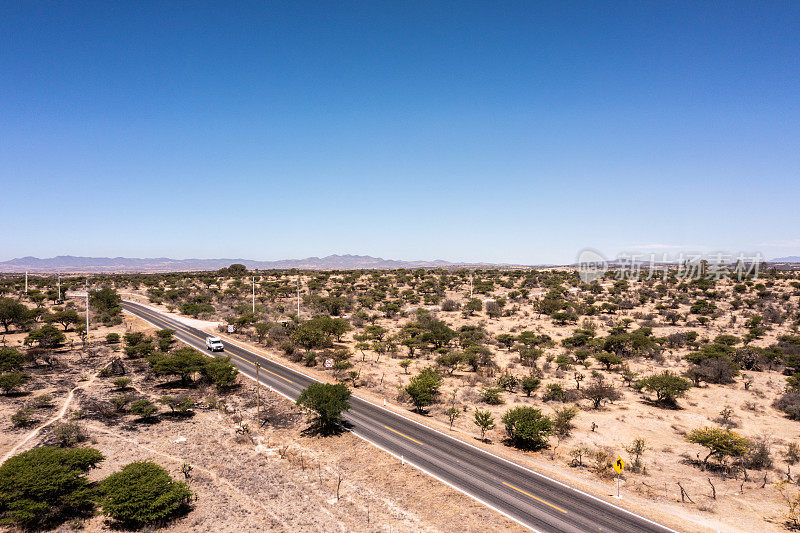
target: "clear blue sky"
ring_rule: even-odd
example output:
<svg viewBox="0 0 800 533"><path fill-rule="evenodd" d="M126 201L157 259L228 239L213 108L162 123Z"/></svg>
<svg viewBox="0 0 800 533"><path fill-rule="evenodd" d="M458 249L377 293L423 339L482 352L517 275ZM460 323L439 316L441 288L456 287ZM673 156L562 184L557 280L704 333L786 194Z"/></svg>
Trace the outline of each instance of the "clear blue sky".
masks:
<svg viewBox="0 0 800 533"><path fill-rule="evenodd" d="M537 263L573 261L581 247L594 247L610 255L634 249L761 251L768 257L800 253L800 2L390 2L329 2L5 2L0 6L0 178L4 226L0 239L0 258L52 255L287 258L350 252L393 258Z"/></svg>

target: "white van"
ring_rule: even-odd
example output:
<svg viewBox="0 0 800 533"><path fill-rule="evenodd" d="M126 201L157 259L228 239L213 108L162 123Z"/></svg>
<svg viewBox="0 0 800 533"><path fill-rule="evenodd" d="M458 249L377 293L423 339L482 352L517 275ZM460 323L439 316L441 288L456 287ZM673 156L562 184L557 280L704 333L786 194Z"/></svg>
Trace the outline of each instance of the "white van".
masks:
<svg viewBox="0 0 800 533"><path fill-rule="evenodd" d="M213 351L223 351L224 347L221 338L214 336L210 336L206 338L206 346L208 350Z"/></svg>

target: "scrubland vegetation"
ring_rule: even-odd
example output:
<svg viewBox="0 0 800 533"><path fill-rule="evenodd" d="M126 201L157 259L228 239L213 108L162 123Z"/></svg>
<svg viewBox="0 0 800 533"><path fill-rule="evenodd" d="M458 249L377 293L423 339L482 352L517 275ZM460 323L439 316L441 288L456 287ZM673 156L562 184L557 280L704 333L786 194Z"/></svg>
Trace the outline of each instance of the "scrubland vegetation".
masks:
<svg viewBox="0 0 800 533"><path fill-rule="evenodd" d="M800 459L796 438L800 414L800 278L797 272L769 270L751 280L678 279L674 272L637 281L617 280L612 274L586 285L571 269L450 271L432 270L291 272L248 272L238 264L217 272L106 276L92 278L93 345L86 346L82 301L56 302L53 280L34 278L27 296L22 294L19 277L0 284L0 325L8 332L0 356L0 381L11 426L18 436L46 418L39 414L64 398L43 398L41 370L53 376L59 372L59 351L102 351L108 360L98 373L108 389L103 399L85 397L80 404L80 419L145 429L193 419L196 412L243 393L232 364L224 358L210 358L173 340L171 331L132 327L119 313L119 295L189 317L235 328L231 336L341 384L336 390L337 401L345 405L350 391L384 399L472 442L508 456L542 461L550 473L596 487L611 481L613 460L620 454L627 462L622 489L652 503L655 509L697 517L696 525L780 530L800 521L800 479L792 470ZM317 413L314 422L320 433L331 434L339 415L319 408L319 391L308 391L301 404ZM75 446L81 430L53 425L47 436ZM110 514L112 500L97 491L86 507ZM152 392L144 394L137 375L150 376ZM256 430L239 421L239 437ZM0 502L3 517L15 519L7 504ZM158 477L155 467L131 467ZM70 278L64 283L83 287L83 278ZM299 284L301 315L296 316Z"/></svg>

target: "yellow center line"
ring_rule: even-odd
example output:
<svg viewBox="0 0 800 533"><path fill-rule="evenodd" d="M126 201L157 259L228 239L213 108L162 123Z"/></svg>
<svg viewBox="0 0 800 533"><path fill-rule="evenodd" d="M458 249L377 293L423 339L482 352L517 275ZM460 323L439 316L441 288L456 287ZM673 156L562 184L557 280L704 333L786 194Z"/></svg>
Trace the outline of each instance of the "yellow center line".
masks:
<svg viewBox="0 0 800 533"><path fill-rule="evenodd" d="M569 514L565 510L550 503L519 488L505 482L501 483L527 496L540 502L565 514Z"/></svg>
<svg viewBox="0 0 800 533"><path fill-rule="evenodd" d="M383 426L387 429L403 437L416 443L420 445L423 445L423 443L404 434L388 426Z"/></svg>
<svg viewBox="0 0 800 533"><path fill-rule="evenodd" d="M230 355L250 364L255 365L256 363L248 359L242 357L238 355L223 349L223 353ZM262 367L262 371L263 370L280 378L290 383L294 383L293 381L285 377L278 374L267 369ZM179 327L182 333L189 335L196 338L201 341L205 341L205 340L189 331L183 329ZM159 317L155 315L149 313L140 309L136 309L137 311L149 316L155 319L160 320L164 320Z"/></svg>

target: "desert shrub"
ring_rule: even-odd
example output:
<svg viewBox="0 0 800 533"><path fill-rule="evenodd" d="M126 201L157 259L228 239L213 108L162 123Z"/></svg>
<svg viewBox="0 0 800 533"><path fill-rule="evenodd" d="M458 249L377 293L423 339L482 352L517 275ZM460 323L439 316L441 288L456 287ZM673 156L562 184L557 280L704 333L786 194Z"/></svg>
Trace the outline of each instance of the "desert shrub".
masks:
<svg viewBox="0 0 800 533"><path fill-rule="evenodd" d="M103 455L97 450L90 448L73 448L39 447L11 457L0 468L0 522L17 525L29 529L51 528L69 517L90 514L94 507L94 495L84 474L103 460Z"/></svg>
<svg viewBox="0 0 800 533"><path fill-rule="evenodd" d="M30 378L27 374L20 372L7 372L0 375L0 389L2 389L6 395L10 394L27 382Z"/></svg>
<svg viewBox="0 0 800 533"><path fill-rule="evenodd" d="M457 311L459 308L459 304L455 301L451 299L446 299L441 302L441 307L440 305L441 310L446 312Z"/></svg>
<svg viewBox="0 0 800 533"><path fill-rule="evenodd" d="M528 397L539 388L541 381L538 377L532 376L525 376L521 381L522 390Z"/></svg>
<svg viewBox="0 0 800 533"><path fill-rule="evenodd" d="M553 433L553 425L551 420L538 409L531 407L517 407L506 412L502 419L509 439L513 445L523 449L529 449L534 450L546 447L548 438Z"/></svg>
<svg viewBox="0 0 800 533"><path fill-rule="evenodd" d="M36 397L35 397L33 402L35 408L39 408L41 409L48 408L52 407L53 403L53 399L51 395L47 394L42 394Z"/></svg>
<svg viewBox="0 0 800 533"><path fill-rule="evenodd" d="M485 403L491 405L499 405L504 403L501 394L504 389L497 387L490 387L488 388L484 388L480 390L481 400Z"/></svg>
<svg viewBox="0 0 800 533"><path fill-rule="evenodd" d="M513 393L516 388L519 384L519 380L514 376L510 374L504 374L498 378L497 384L501 388L509 392Z"/></svg>
<svg viewBox="0 0 800 533"><path fill-rule="evenodd" d="M551 383L546 386L544 394L542 396L542 401L564 401L566 398L566 392L561 384L557 383Z"/></svg>
<svg viewBox="0 0 800 533"><path fill-rule="evenodd" d="M24 357L20 352L12 348L2 347L0 350L0 372L12 372L21 370L24 362Z"/></svg>
<svg viewBox="0 0 800 533"><path fill-rule="evenodd" d="M172 413L176 413L184 415L191 415L191 409L195 404L194 399L187 395L182 395L175 397L167 395L158 399L158 402L169 407Z"/></svg>
<svg viewBox="0 0 800 533"><path fill-rule="evenodd" d="M34 410L31 408L21 408L14 413L10 418L12 423L14 427L27 427L33 424L34 421L33 416Z"/></svg>
<svg viewBox="0 0 800 533"><path fill-rule="evenodd" d="M559 437L564 438L569 436L574 426L571 421L577 416L579 409L577 406L565 406L559 409L555 409L553 419L553 432Z"/></svg>
<svg viewBox="0 0 800 533"><path fill-rule="evenodd" d="M800 420L800 392L794 391L790 391L785 393L773 402L772 406L777 409L783 412L792 420Z"/></svg>
<svg viewBox="0 0 800 533"><path fill-rule="evenodd" d="M657 402L669 405L674 405L676 398L683 396L691 387L691 383L687 380L673 374L669 371L664 371L663 373L649 376L636 381L634 386L639 390L643 389L655 392L657 397Z"/></svg>
<svg viewBox="0 0 800 533"><path fill-rule="evenodd" d="M192 380L192 375L203 370L207 363L208 358L193 348L189 347L183 347L170 354L158 354L150 358L151 366L154 374L158 376L165 375L170 375L179 377L184 384L189 384Z"/></svg>
<svg viewBox="0 0 800 533"><path fill-rule="evenodd" d="M216 386L218 390L223 391L227 390L235 385L238 373L238 369L231 361L231 356L223 358L211 357L213 358L205 358L205 362L201 369L203 376L210 382Z"/></svg>
<svg viewBox="0 0 800 533"><path fill-rule="evenodd" d="M599 409L604 402L608 401L612 402L621 398L621 394L612 384L605 381L600 377L594 379L581 390L582 397L591 400L594 409Z"/></svg>
<svg viewBox="0 0 800 533"><path fill-rule="evenodd" d="M106 335L106 342L109 344L116 344L120 343L120 335L116 333L110 333Z"/></svg>
<svg viewBox="0 0 800 533"><path fill-rule="evenodd" d="M704 465L707 464L710 457L715 456L722 462L727 456L738 457L742 457L748 452L750 445L750 440L739 435L737 433L727 429L705 426L693 430L685 437L688 442L698 444L706 448L709 452L703 460Z"/></svg>
<svg viewBox="0 0 800 533"><path fill-rule="evenodd" d="M62 448L72 447L87 440L88 436L82 426L74 422L64 422L53 425L50 434L50 441L55 445Z"/></svg>
<svg viewBox="0 0 800 533"><path fill-rule="evenodd" d="M120 390L124 390L127 389L131 381L131 378L122 377L114 380L113 383L116 388Z"/></svg>
<svg viewBox="0 0 800 533"><path fill-rule="evenodd" d="M765 436L760 436L751 440L749 448L742 461L746 467L759 470L767 469L771 467L773 463L771 451L771 440Z"/></svg>
<svg viewBox="0 0 800 533"><path fill-rule="evenodd" d="M135 462L125 466L118 472L113 474L102 481L100 485L100 505L104 513L120 522L138 526L150 524L162 524L187 509L192 493L185 483L173 480L164 468L152 462Z"/></svg>
<svg viewBox="0 0 800 533"><path fill-rule="evenodd" d="M150 400L144 398L134 401L130 406L129 411L134 414L139 415L144 420L150 419L157 413L158 409Z"/></svg>
<svg viewBox="0 0 800 533"><path fill-rule="evenodd" d="M95 311L98 320L106 325L120 324L122 322L121 317L122 310L121 303L121 298L115 289L109 287L105 287L98 290L89 291L89 301L90 307Z"/></svg>

